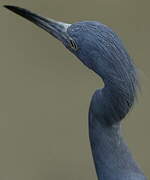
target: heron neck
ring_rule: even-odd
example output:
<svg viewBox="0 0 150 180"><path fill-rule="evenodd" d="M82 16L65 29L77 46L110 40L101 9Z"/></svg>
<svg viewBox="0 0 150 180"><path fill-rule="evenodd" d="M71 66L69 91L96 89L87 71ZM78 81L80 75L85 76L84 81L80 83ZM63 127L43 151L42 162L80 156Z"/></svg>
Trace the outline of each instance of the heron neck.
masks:
<svg viewBox="0 0 150 180"><path fill-rule="evenodd" d="M94 117L92 113L90 113L89 118L89 134L92 151L94 161L97 174L98 178L98 180L122 180L122 179L126 180L125 176L129 177L127 179L129 180L133 178L134 175L143 177L143 178L138 179L140 180L145 179L142 173L137 165L128 149L128 148L125 142L124 142L120 132L120 124L111 127L107 126L103 126L100 122L96 117Z"/></svg>
<svg viewBox="0 0 150 180"><path fill-rule="evenodd" d="M102 90L97 90L93 96L90 107L89 114L89 135L91 146L94 161L98 178L98 180L121 180L124 178L124 180L128 179L129 180L133 178L133 176L137 177L138 176L144 177L137 164L133 158L128 148L128 147L124 141L121 134L121 127L120 122L114 120L115 116L114 115L113 120L111 116L114 114L109 113L109 112L106 106L106 102L112 106L109 101L109 96L105 96L110 93L105 89L106 91L104 95L104 89ZM141 178L139 180L143 180L146 178Z"/></svg>

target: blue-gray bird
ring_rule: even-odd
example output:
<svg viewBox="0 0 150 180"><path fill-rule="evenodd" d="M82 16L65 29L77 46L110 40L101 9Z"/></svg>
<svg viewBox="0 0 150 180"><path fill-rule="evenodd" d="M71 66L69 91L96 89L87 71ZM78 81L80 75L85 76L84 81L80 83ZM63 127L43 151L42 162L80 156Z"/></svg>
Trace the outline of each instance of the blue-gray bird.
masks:
<svg viewBox="0 0 150 180"><path fill-rule="evenodd" d="M27 19L45 30L64 44L64 46L76 56L77 56L82 63L92 70L104 80L104 87L95 91L90 104L89 113L89 137L91 145L92 153L97 174L99 180L146 180L146 178L129 150L121 135L121 121L127 114L134 103L137 94L138 84L137 71L133 62L124 47L119 37L110 28L105 25L95 21L86 21L69 24L42 17L25 9L14 6L8 6L7 4L6 8Z"/></svg>

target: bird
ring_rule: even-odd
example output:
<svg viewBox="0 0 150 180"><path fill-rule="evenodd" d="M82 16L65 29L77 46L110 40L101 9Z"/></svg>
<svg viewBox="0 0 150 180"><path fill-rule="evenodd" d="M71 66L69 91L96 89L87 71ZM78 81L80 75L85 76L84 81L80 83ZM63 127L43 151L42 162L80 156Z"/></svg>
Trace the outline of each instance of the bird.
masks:
<svg viewBox="0 0 150 180"><path fill-rule="evenodd" d="M98 180L145 180L147 179L139 165L134 158L128 146L123 137L121 128L122 122L134 104L137 97L137 92L139 88L138 74L136 66L127 51L121 39L118 34L114 32L111 28L97 21L82 21L71 24L62 22L47 18L20 7L9 5L4 5L5 8L25 18L46 31L57 39L91 71L94 71L103 81L105 85L101 88L96 90L93 95L90 104L88 113L89 135L89 139L91 147L91 150Z"/></svg>

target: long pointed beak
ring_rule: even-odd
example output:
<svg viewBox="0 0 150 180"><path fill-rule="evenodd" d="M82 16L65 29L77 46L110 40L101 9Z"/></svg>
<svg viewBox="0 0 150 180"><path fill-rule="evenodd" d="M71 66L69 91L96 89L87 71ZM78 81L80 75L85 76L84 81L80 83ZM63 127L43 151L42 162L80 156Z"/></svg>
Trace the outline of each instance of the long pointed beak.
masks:
<svg viewBox="0 0 150 180"><path fill-rule="evenodd" d="M71 27L71 24L69 24L57 21L43 17L31 12L30 11L19 7L6 5L4 7L21 16L35 24L45 30L53 36L59 40L63 42L66 41L68 42L69 41L69 37L67 33L67 30L70 25Z"/></svg>

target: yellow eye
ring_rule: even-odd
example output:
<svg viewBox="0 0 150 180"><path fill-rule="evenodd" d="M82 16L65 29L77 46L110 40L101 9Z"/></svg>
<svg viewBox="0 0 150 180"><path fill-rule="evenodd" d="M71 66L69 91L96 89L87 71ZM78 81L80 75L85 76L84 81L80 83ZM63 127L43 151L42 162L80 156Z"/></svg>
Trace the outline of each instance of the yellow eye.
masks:
<svg viewBox="0 0 150 180"><path fill-rule="evenodd" d="M70 39L69 43L69 47L76 51L77 49L78 51L78 47L76 43L73 39Z"/></svg>

